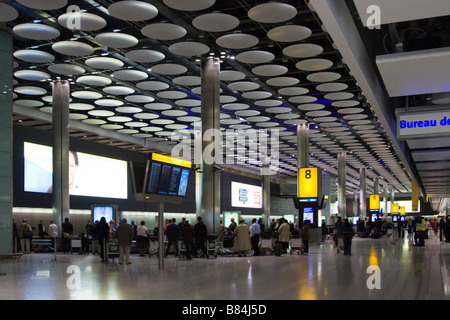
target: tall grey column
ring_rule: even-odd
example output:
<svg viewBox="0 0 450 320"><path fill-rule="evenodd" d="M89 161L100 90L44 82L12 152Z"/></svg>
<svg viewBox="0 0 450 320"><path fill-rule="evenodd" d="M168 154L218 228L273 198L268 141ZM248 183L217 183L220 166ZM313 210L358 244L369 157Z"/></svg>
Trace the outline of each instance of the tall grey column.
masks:
<svg viewBox="0 0 450 320"><path fill-rule="evenodd" d="M158 209L158 256L159 260L158 263L159 269L163 269L164 267L164 256L165 252L164 247L164 228L165 224L164 213L164 203L160 201L157 205Z"/></svg>
<svg viewBox="0 0 450 320"><path fill-rule="evenodd" d="M338 213L339 213L341 217L346 217L346 156L345 152L338 154Z"/></svg>
<svg viewBox="0 0 450 320"><path fill-rule="evenodd" d="M12 54L13 50L13 42L11 33L0 30L0 63L2 72L0 74L0 85L2 89L0 92L0 188L0 255L14 252L12 228L13 216L12 212L13 202L13 147L12 114L13 66ZM21 221L14 221L18 226Z"/></svg>
<svg viewBox="0 0 450 320"><path fill-rule="evenodd" d="M270 227L270 175L266 174L267 175L262 175L263 179L262 183L263 201L262 206L263 204L263 220L266 227ZM270 165L266 165L267 170L269 169Z"/></svg>
<svg viewBox="0 0 450 320"><path fill-rule="evenodd" d="M383 213L384 217L387 217L387 206L388 190L388 183L386 182L384 183L383 202Z"/></svg>
<svg viewBox="0 0 450 320"><path fill-rule="evenodd" d="M53 128L53 183L52 187L53 197L53 219L56 225L60 228L64 219L69 217L70 206L69 187L69 109L70 89L69 82L58 79L52 82L53 114L52 112Z"/></svg>
<svg viewBox="0 0 450 320"><path fill-rule="evenodd" d="M300 168L305 168L309 167L309 124L305 123L297 126L297 167Z"/></svg>
<svg viewBox="0 0 450 320"><path fill-rule="evenodd" d="M358 195L357 191L354 191L353 198L353 215L356 216L360 216L359 213L358 208L359 210L358 203Z"/></svg>
<svg viewBox="0 0 450 320"><path fill-rule="evenodd" d="M392 213L392 207L395 201L395 189L396 188L392 187L391 192L391 215Z"/></svg>
<svg viewBox="0 0 450 320"><path fill-rule="evenodd" d="M216 134L220 132L220 60L213 57L202 58L201 67L201 100L202 142L203 157L201 167L202 174L201 185L201 208L196 210L202 217L207 227L209 233L217 233L220 223L220 172L216 172L221 164L218 160L222 158L222 154L220 149L221 141L214 140L220 137ZM213 132L215 136L210 135ZM209 138L205 139L206 135Z"/></svg>
<svg viewBox="0 0 450 320"><path fill-rule="evenodd" d="M373 188L374 194L379 194L379 179L380 178L376 177L374 179L374 186Z"/></svg>
<svg viewBox="0 0 450 320"><path fill-rule="evenodd" d="M360 217L365 217L367 216L366 195L366 168L360 168Z"/></svg>

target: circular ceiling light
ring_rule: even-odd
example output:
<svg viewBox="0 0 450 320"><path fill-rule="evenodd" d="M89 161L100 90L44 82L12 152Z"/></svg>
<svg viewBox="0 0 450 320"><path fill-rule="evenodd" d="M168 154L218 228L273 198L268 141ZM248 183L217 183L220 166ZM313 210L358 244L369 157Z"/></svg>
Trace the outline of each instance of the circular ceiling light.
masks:
<svg viewBox="0 0 450 320"><path fill-rule="evenodd" d="M228 88L233 91L233 90L238 91L249 91L257 89L261 86L260 85L256 83L247 81L242 81L240 82L235 82L228 85Z"/></svg>
<svg viewBox="0 0 450 320"><path fill-rule="evenodd" d="M344 90L348 88L348 85L343 83L327 83L316 86L316 88L318 91L327 92L331 92L340 91Z"/></svg>
<svg viewBox="0 0 450 320"><path fill-rule="evenodd" d="M337 107L352 107L356 106L360 104L360 102L355 100L339 100L341 101L336 101L332 103L332 106Z"/></svg>
<svg viewBox="0 0 450 320"><path fill-rule="evenodd" d="M46 63L53 62L56 58L51 54L47 52L39 50L27 49L23 49L25 50L20 50L16 51L13 53L14 57L20 60L33 63Z"/></svg>
<svg viewBox="0 0 450 320"><path fill-rule="evenodd" d="M97 106L110 107L116 107L120 106L124 104L122 101L114 99L100 99L95 101L94 100L94 104L99 105Z"/></svg>
<svg viewBox="0 0 450 320"><path fill-rule="evenodd" d="M280 65L271 64L269 65L263 65L256 67L252 69L252 73L256 75L269 77L274 76L279 76L288 72L288 68L284 66Z"/></svg>
<svg viewBox="0 0 450 320"><path fill-rule="evenodd" d="M320 110L326 107L323 104L319 104L309 103L307 104L302 104L297 107L300 110L305 111L309 111Z"/></svg>
<svg viewBox="0 0 450 320"><path fill-rule="evenodd" d="M321 71L329 68L333 66L333 62L329 60L325 59L317 58L319 59L309 59L301 61L296 64L296 68L303 71L313 72L316 71Z"/></svg>
<svg viewBox="0 0 450 320"><path fill-rule="evenodd" d="M68 0L38 0L40 1L32 0L17 0L15 1L22 5L31 8L41 10L54 10L59 9L66 6L68 4Z"/></svg>
<svg viewBox="0 0 450 320"><path fill-rule="evenodd" d="M208 13L198 16L193 19L192 23L194 27L200 30L210 32L221 32L228 31L234 29L239 26L239 19L231 15L222 13Z"/></svg>
<svg viewBox="0 0 450 320"><path fill-rule="evenodd" d="M79 24L73 24L74 13L68 12L58 17L58 23L64 27L71 30L90 31L96 31L104 28L107 24L106 20L101 17L97 15L85 12L77 12L77 16L79 19ZM32 1L34 0L29 0ZM48 0L51 1L53 0Z"/></svg>
<svg viewBox="0 0 450 320"><path fill-rule="evenodd" d="M166 99L176 100L186 98L187 96L188 95L184 92L180 91L160 91L162 92L158 92L157 95L159 98Z"/></svg>
<svg viewBox="0 0 450 320"><path fill-rule="evenodd" d="M266 99L272 96L273 95L269 92L263 91L249 91L251 92L246 92L242 94L242 97L248 99L257 100Z"/></svg>
<svg viewBox="0 0 450 320"><path fill-rule="evenodd" d="M35 100L21 99L23 100L18 100L14 101L14 104L19 106L26 107L40 107L44 105L44 103L40 101Z"/></svg>
<svg viewBox="0 0 450 320"><path fill-rule="evenodd" d="M44 89L39 87L31 86L21 86L23 87L18 87L14 88L14 92L21 94L28 95L45 95L47 92L48 91Z"/></svg>
<svg viewBox="0 0 450 320"><path fill-rule="evenodd" d="M266 81L266 84L273 86L281 87L288 86L293 86L299 83L300 81L299 79L292 77L274 77L276 78L272 78Z"/></svg>
<svg viewBox="0 0 450 320"><path fill-rule="evenodd" d="M164 59L165 55L159 51L143 49L139 49L137 50L133 50L126 53L125 56L128 59L135 62L146 63L152 63L160 61Z"/></svg>
<svg viewBox="0 0 450 320"><path fill-rule="evenodd" d="M140 95L131 95L126 97L125 96L125 100L130 102L137 103L149 103L154 101L155 100L154 98L150 96Z"/></svg>
<svg viewBox="0 0 450 320"><path fill-rule="evenodd" d="M61 41L57 42L52 45L52 49L56 52L64 55L73 56L83 56L90 55L94 52L94 48L91 46L85 43L77 41Z"/></svg>
<svg viewBox="0 0 450 320"><path fill-rule="evenodd" d="M72 96L79 99L94 100L100 99L102 96L102 94L98 92L90 91L76 91L71 93Z"/></svg>
<svg viewBox="0 0 450 320"><path fill-rule="evenodd" d="M190 107L188 108L200 106L201 105L201 101L200 100L192 99L183 99L175 101L175 104L179 106L186 107Z"/></svg>
<svg viewBox="0 0 450 320"><path fill-rule="evenodd" d="M46 80L50 78L49 74L44 72L33 70L22 70L14 72L14 76L20 79L32 81L41 81Z"/></svg>
<svg viewBox="0 0 450 320"><path fill-rule="evenodd" d="M123 67L124 63L121 60L113 58L107 57L93 57L95 58L90 58L85 61L86 65L92 68L101 69L115 69Z"/></svg>
<svg viewBox="0 0 450 320"><path fill-rule="evenodd" d="M151 24L146 26L141 29L141 33L145 36L152 39L161 40L174 40L179 39L185 36L187 32L184 28L178 25L169 23L157 23Z"/></svg>
<svg viewBox="0 0 450 320"><path fill-rule="evenodd" d="M53 73L58 74L69 76L78 75L85 73L85 69L79 66L74 65L70 64L66 64L62 63L64 64L55 64L48 66L48 70Z"/></svg>
<svg viewBox="0 0 450 320"><path fill-rule="evenodd" d="M163 110L167 110L172 108L173 107L169 104L165 103L149 103L145 105L144 106L144 107L150 110L159 110L159 111Z"/></svg>
<svg viewBox="0 0 450 320"><path fill-rule="evenodd" d="M306 94L310 91L309 90L305 88L301 87L286 87L288 88L283 88L278 90L278 94L283 95L292 96L296 96Z"/></svg>
<svg viewBox="0 0 450 320"><path fill-rule="evenodd" d="M179 76L181 77L177 77L172 80L174 84L181 86L196 86L201 84L201 78L198 76Z"/></svg>
<svg viewBox="0 0 450 320"><path fill-rule="evenodd" d="M279 26L268 31L267 35L269 39L280 42L295 42L304 40L312 35L312 31L308 28L303 26L297 25L287 25L283 26Z"/></svg>
<svg viewBox="0 0 450 320"><path fill-rule="evenodd" d="M350 99L354 97L354 95L353 93L345 92L336 92L334 93L330 93L325 95L324 98L330 100L346 100Z"/></svg>
<svg viewBox="0 0 450 320"><path fill-rule="evenodd" d="M163 0L164 4L173 9L174 9L182 11L198 11L206 9L214 5L215 1L216 0Z"/></svg>
<svg viewBox="0 0 450 320"><path fill-rule="evenodd" d="M40 40L48 40L56 38L60 36L60 32L57 29L47 25L34 23L25 23L17 25L12 29L14 33L19 36L27 39Z"/></svg>
<svg viewBox="0 0 450 320"><path fill-rule="evenodd" d="M140 89L144 90L155 91L165 90L165 89L169 88L169 84L166 83L161 81L142 81L144 82L139 82L136 86Z"/></svg>
<svg viewBox="0 0 450 320"><path fill-rule="evenodd" d="M198 42L190 41L186 41L188 42L180 42L173 44L169 46L169 51L173 53L181 56L190 57L195 56L202 55L208 52L209 52L210 48L206 45Z"/></svg>
<svg viewBox="0 0 450 320"><path fill-rule="evenodd" d="M124 69L126 70L121 70L114 72L112 76L117 79L125 81L139 81L144 80L148 78L148 74L145 72L137 70L129 69Z"/></svg>
<svg viewBox="0 0 450 320"><path fill-rule="evenodd" d="M95 108L96 107L90 104L82 103L70 103L69 106L70 109L75 110L91 110Z"/></svg>
<svg viewBox="0 0 450 320"><path fill-rule="evenodd" d="M169 63L164 63L162 64L154 65L151 70L155 73L163 75L177 75L185 73L188 69L184 66L179 64Z"/></svg>
<svg viewBox="0 0 450 320"><path fill-rule="evenodd" d="M112 4L108 7L108 12L114 17L122 20L129 21L144 21L152 19L158 15L158 11L156 7L148 3L141 1L120 1Z"/></svg>
<svg viewBox="0 0 450 320"><path fill-rule="evenodd" d="M6 22L11 21L16 19L19 15L18 11L13 7L9 5L4 3L0 3L0 22Z"/></svg>
<svg viewBox="0 0 450 320"><path fill-rule="evenodd" d="M216 40L216 44L222 47L232 49L239 49L250 48L255 46L259 43L259 39L256 37L252 35L243 33L237 33L233 34L230 34L224 35L220 37Z"/></svg>
<svg viewBox="0 0 450 320"><path fill-rule="evenodd" d="M311 103L317 101L317 98L312 96L293 96L295 97L290 97L288 100L289 102L294 103L304 104Z"/></svg>
<svg viewBox="0 0 450 320"><path fill-rule="evenodd" d="M310 74L306 77L308 81L315 82L326 82L335 81L341 78L341 76L339 73L331 72L316 72L318 73L314 73Z"/></svg>
<svg viewBox="0 0 450 320"><path fill-rule="evenodd" d="M250 50L252 51L247 51L239 53L235 58L238 61L242 63L255 64L259 64L266 63L271 61L276 57L273 53L265 51L257 50Z"/></svg>
<svg viewBox="0 0 450 320"><path fill-rule="evenodd" d="M320 46L315 44L305 43L301 43L303 44L297 44L289 46L284 49L283 50L283 54L290 57L299 58L304 58L316 56L322 53L324 49Z"/></svg>
<svg viewBox="0 0 450 320"><path fill-rule="evenodd" d="M231 104L226 104L222 106L222 109L227 110L233 110L233 111L249 109L247 108L251 107L247 104L239 103L229 103Z"/></svg>
<svg viewBox="0 0 450 320"><path fill-rule="evenodd" d="M220 71L220 80L223 81L238 81L244 79L246 76L243 72L231 70L223 70L225 71Z"/></svg>
<svg viewBox="0 0 450 320"><path fill-rule="evenodd" d="M110 86L102 89L102 91L108 94L113 95L129 95L133 93L134 93L134 89L128 87L122 86Z"/></svg>
<svg viewBox="0 0 450 320"><path fill-rule="evenodd" d="M131 35L123 33L115 32L105 32L107 33L102 33L95 36L95 41L104 46L114 48L126 48L134 46L138 44L138 39L135 37Z"/></svg>
<svg viewBox="0 0 450 320"><path fill-rule="evenodd" d="M88 76L83 76L78 78L77 81L77 82L88 85L97 86L103 86L111 84L112 81L109 78L101 76L94 76L90 75Z"/></svg>
<svg viewBox="0 0 450 320"><path fill-rule="evenodd" d="M255 102L256 107L257 106L266 107L273 107L278 106L282 104L282 101L274 99L267 99L265 100L260 100Z"/></svg>
<svg viewBox="0 0 450 320"><path fill-rule="evenodd" d="M287 21L293 18L297 15L297 9L289 4L279 3L267 3L265 4L261 4L253 7L248 11L248 15L250 19L257 22L266 23L278 23Z"/></svg>

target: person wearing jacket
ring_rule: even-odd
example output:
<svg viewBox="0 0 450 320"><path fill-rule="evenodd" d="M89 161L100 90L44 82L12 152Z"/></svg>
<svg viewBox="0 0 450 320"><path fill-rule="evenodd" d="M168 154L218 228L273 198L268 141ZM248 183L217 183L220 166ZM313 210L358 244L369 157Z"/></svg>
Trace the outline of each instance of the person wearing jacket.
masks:
<svg viewBox="0 0 450 320"><path fill-rule="evenodd" d="M290 226L284 218L281 218L280 223L281 223L279 227L278 228L278 242L281 244L283 253L287 253L287 250L289 246L290 232Z"/></svg>
<svg viewBox="0 0 450 320"><path fill-rule="evenodd" d="M350 223L348 219L344 219L344 221L341 225L339 233L340 234L342 235L344 244L344 255L351 255L351 244L353 236L353 227L351 223Z"/></svg>
<svg viewBox="0 0 450 320"><path fill-rule="evenodd" d="M242 255L246 256L246 251L250 250L250 240L249 234L250 236L250 230L249 228L242 218L239 221L239 225L236 226L235 231L236 238L235 247L235 251L239 252L237 253L240 258Z"/></svg>
<svg viewBox="0 0 450 320"><path fill-rule="evenodd" d="M32 236L32 234L32 229L30 225L28 224L26 219L23 219L22 223L19 225L18 230L18 234L20 238L21 250L22 253L26 253L29 254L30 252L30 247L31 237L29 236L30 232Z"/></svg>
<svg viewBox="0 0 450 320"><path fill-rule="evenodd" d="M207 228L202 219L202 217L197 217L197 222L194 227L195 235L195 244L196 250L201 250L202 252L206 254L206 249L205 242L207 238Z"/></svg>
<svg viewBox="0 0 450 320"><path fill-rule="evenodd" d="M125 264L131 264L129 255L134 235L134 232L130 224L128 224L126 219L123 219L119 226L116 230L115 234L118 242L119 248L119 264L123 264L125 259Z"/></svg>
<svg viewBox="0 0 450 320"><path fill-rule="evenodd" d="M189 261L190 260L192 259L192 255L195 255L195 247L194 243L195 233L193 226L190 225L189 221L186 220L183 225L182 228L182 238L185 244L186 248L186 257Z"/></svg>
<svg viewBox="0 0 450 320"><path fill-rule="evenodd" d="M109 225L106 221L105 217L102 217L96 227L96 232L98 237L98 241L100 248L100 257L102 262L106 262L106 243L110 236L110 229Z"/></svg>
<svg viewBox="0 0 450 320"><path fill-rule="evenodd" d="M178 257L179 255L179 250L178 243L181 231L180 230L180 229L176 223L176 219L172 217L171 223L167 226L166 233L168 241L168 245L165 254L166 258L167 257L169 253L169 251L173 243L175 247L175 256Z"/></svg>
<svg viewBox="0 0 450 320"><path fill-rule="evenodd" d="M309 234L310 222L309 220L305 220L303 226L301 230L301 234L302 242L304 246L304 248L303 252L307 255L309 251L309 242L310 236Z"/></svg>

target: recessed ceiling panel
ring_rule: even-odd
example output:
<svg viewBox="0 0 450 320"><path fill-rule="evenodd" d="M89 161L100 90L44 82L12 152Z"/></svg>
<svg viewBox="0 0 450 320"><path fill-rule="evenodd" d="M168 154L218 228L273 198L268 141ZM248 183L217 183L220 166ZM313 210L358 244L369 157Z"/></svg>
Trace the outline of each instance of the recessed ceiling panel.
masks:
<svg viewBox="0 0 450 320"><path fill-rule="evenodd" d="M106 47L117 48L125 48L132 47L138 44L138 39L135 37L131 35L125 33L115 32L108 32L104 33L98 34L95 38L96 41L102 45Z"/></svg>
<svg viewBox="0 0 450 320"><path fill-rule="evenodd" d="M24 38L36 40L47 40L54 39L60 36L59 30L50 26L42 24L32 23L25 23L17 25L13 28L13 32L19 36Z"/></svg>
<svg viewBox="0 0 450 320"><path fill-rule="evenodd" d="M0 22L6 22L11 21L16 19L19 15L18 11L13 7L5 3L0 3Z"/></svg>
<svg viewBox="0 0 450 320"><path fill-rule="evenodd" d="M215 2L215 0L163 0L164 4L173 9L179 10L182 11L197 11L206 9L212 6Z"/></svg>
<svg viewBox="0 0 450 320"><path fill-rule="evenodd" d="M107 57L94 57L86 60L85 63L88 66L92 68L101 69L115 69L123 67L124 63L121 60L113 58Z"/></svg>
<svg viewBox="0 0 450 320"><path fill-rule="evenodd" d="M55 59L54 55L44 51L31 49L25 49L23 50L19 50L14 52L13 54L15 58L28 62L35 63L46 63L53 62Z"/></svg>
<svg viewBox="0 0 450 320"><path fill-rule="evenodd" d="M233 34L228 34L220 37L216 40L216 44L224 48L233 49L241 49L250 48L255 46L259 43L259 39L256 37L252 35L243 33L235 33Z"/></svg>
<svg viewBox="0 0 450 320"><path fill-rule="evenodd" d="M66 6L68 4L68 0L16 0L16 3L17 2L24 6L35 9L44 10L54 10L59 9Z"/></svg>
<svg viewBox="0 0 450 320"><path fill-rule="evenodd" d="M130 60L133 61L143 63L152 63L160 61L164 59L165 55L162 53L158 51L154 50L143 49L139 49L137 50L133 50L126 53L125 57Z"/></svg>
<svg viewBox="0 0 450 320"><path fill-rule="evenodd" d="M290 57L297 58L305 58L317 56L323 52L323 47L320 46L315 44L305 43L300 43L302 44L297 44L289 46L284 49L283 50L283 54Z"/></svg>
<svg viewBox="0 0 450 320"><path fill-rule="evenodd" d="M73 20L74 16L72 12L62 14L62 15L58 17L58 23L64 27L72 30L77 29L75 30L88 31L96 31L104 28L107 24L106 20L101 17L97 15L85 12L77 12L77 16L79 19L79 24L75 25ZM53 0L48 0L51 1Z"/></svg>
<svg viewBox="0 0 450 320"><path fill-rule="evenodd" d="M180 64L168 63L161 63L163 64L154 65L151 70L155 73L163 75L178 75L187 72L187 68L184 66Z"/></svg>
<svg viewBox="0 0 450 320"><path fill-rule="evenodd" d="M450 79L448 76L450 73L450 47L416 51L377 56L376 61L380 73L390 97L394 97L436 93L450 91Z"/></svg>
<svg viewBox="0 0 450 320"><path fill-rule="evenodd" d="M52 45L52 49L56 52L62 54L70 56L83 56L92 54L94 52L94 48L91 46L85 43L78 41L59 41L61 42L56 42Z"/></svg>
<svg viewBox="0 0 450 320"><path fill-rule="evenodd" d="M48 66L48 70L53 73L58 74L69 76L78 75L85 73L85 69L79 66L64 63L62 64L55 64Z"/></svg>
<svg viewBox="0 0 450 320"><path fill-rule="evenodd" d="M311 36L312 32L309 28L303 26L297 25L286 25L282 26L276 27L268 31L267 36L272 40L280 42L295 42L303 40Z"/></svg>
<svg viewBox="0 0 450 320"><path fill-rule="evenodd" d="M180 42L173 44L169 47L169 51L170 51L174 54L187 57L202 55L206 53L210 50L208 46L202 43L198 42L190 41L186 41L188 42Z"/></svg>
<svg viewBox="0 0 450 320"><path fill-rule="evenodd" d="M272 61L275 57L276 56L272 53L267 51L257 50L252 50L248 51L242 52L235 56L236 60L242 63L255 64L259 64L266 63Z"/></svg>

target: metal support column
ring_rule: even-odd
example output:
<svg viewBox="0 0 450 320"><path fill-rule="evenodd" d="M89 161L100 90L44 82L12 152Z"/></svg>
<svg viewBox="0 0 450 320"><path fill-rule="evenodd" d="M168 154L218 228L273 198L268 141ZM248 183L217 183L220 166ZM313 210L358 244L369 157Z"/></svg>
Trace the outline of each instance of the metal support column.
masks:
<svg viewBox="0 0 450 320"><path fill-rule="evenodd" d="M367 215L366 202L366 168L360 168L360 208L360 217L366 217Z"/></svg>
<svg viewBox="0 0 450 320"><path fill-rule="evenodd" d="M263 177L262 185L263 199L263 219L264 223L267 228L270 226L270 175L266 175L261 176ZM266 165L267 170L269 170L270 165Z"/></svg>
<svg viewBox="0 0 450 320"><path fill-rule="evenodd" d="M342 218L346 217L346 156L345 152L338 154L338 212Z"/></svg>
<svg viewBox="0 0 450 320"><path fill-rule="evenodd" d="M387 217L387 206L388 190L388 186L389 186L387 182L384 183L383 202L383 216L386 217Z"/></svg>
<svg viewBox="0 0 450 320"><path fill-rule="evenodd" d="M309 124L305 123L306 124L301 124L297 126L297 167L300 168L305 168L309 167Z"/></svg>
<svg viewBox="0 0 450 320"><path fill-rule="evenodd" d="M373 190L374 194L379 194L379 179L380 178L376 177L374 179L374 185Z"/></svg>
<svg viewBox="0 0 450 320"><path fill-rule="evenodd" d="M201 67L201 106L202 110L201 114L202 130L202 150L203 154L201 166L201 207L197 210L207 227L209 233L217 233L220 223L220 165L223 163L216 160L222 160L220 134L220 59L212 57L202 58Z"/></svg>
<svg viewBox="0 0 450 320"><path fill-rule="evenodd" d="M164 228L165 224L164 217L164 203L159 201L158 206L158 245L159 269L163 269L164 267L164 253L165 255L164 248Z"/></svg>
<svg viewBox="0 0 450 320"><path fill-rule="evenodd" d="M69 187L69 110L70 90L69 81L59 79L52 82L52 87L53 109L52 115L53 127L53 182L52 186L53 198L53 219L56 225L60 227L65 218L69 217L70 206Z"/></svg>

